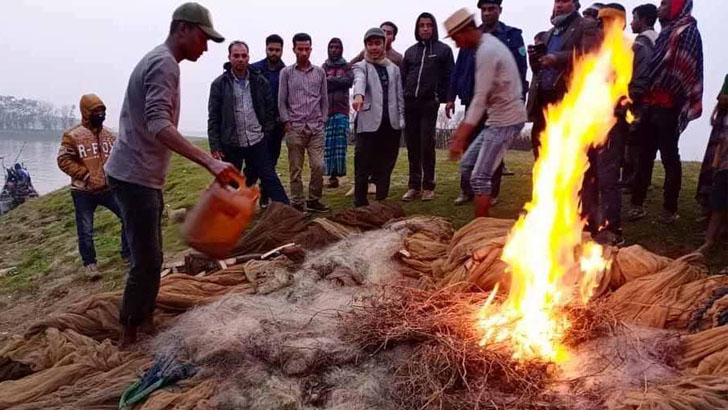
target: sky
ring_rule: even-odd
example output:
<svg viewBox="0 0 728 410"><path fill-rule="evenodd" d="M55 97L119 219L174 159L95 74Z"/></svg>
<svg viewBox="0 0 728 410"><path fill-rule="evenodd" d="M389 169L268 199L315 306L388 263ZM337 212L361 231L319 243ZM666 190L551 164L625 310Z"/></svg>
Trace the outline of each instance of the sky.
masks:
<svg viewBox="0 0 728 410"><path fill-rule="evenodd" d="M5 56L0 64L0 94L43 100L58 105L78 104L81 95L92 92L100 96L107 104L107 125L116 128L129 76L139 59L151 49L165 40L172 12L182 2L178 0L3 0L0 13L0 55ZM211 12L215 28L227 38L224 44L209 43L209 50L195 63L181 62L181 87L182 103L180 130L189 133L205 132L207 116L207 103L210 83L222 72L222 65L227 59L227 42L241 39L251 46L251 62L264 58L265 37L275 32L285 39L284 62L291 64L294 60L290 40L296 32L308 32L313 38L312 62L320 65L327 57L326 47L330 37L340 37L344 44L344 58L351 58L363 48L363 36L366 30L388 20L395 22L401 31L393 47L401 52L414 43L414 23L420 12L429 11L437 17L442 38L442 21L460 7L466 7L475 12L477 1L409 0L376 0L356 1L326 0L278 0L256 1L200 0ZM704 43L706 81L703 117L692 123L681 139L681 152L684 160L701 160L710 131L709 117L715 104L715 98L728 71L728 49L723 42L728 38L728 26L725 21L728 11L728 0L696 0L694 15L698 20ZM530 43L537 32L548 29L552 5L551 0L504 0L501 21L523 29L525 42ZM622 4L630 11L647 0L622 0Z"/></svg>

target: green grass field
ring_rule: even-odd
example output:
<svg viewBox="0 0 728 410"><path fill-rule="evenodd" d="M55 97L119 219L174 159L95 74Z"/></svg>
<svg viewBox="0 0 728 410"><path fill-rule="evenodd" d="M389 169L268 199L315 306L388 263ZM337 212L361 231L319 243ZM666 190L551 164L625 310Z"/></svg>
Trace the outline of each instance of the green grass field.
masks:
<svg viewBox="0 0 728 410"><path fill-rule="evenodd" d="M83 281L81 261L77 251L74 211L68 188L64 188L33 201L0 218L0 269L15 267L13 273L0 278L0 302L2 295L34 293L47 281L71 276L71 284ZM702 243L704 225L696 222L700 212L694 197L699 168L698 163L685 163L684 168L684 181L680 207L681 220L671 226L662 226L652 222L661 205L662 168L657 163L653 188L648 197L649 217L637 223L624 223L625 236L629 244L638 243L657 253L676 258L694 250ZM402 205L408 214L425 214L442 216L452 221L456 227L461 227L473 219L471 205L456 207L451 204L459 192L459 178L458 165L447 160L446 152L441 150L438 154L436 200L431 202L416 201ZM492 217L515 219L530 198L532 158L530 152L509 152L506 163L515 176L504 177L502 192L498 204L492 209ZM103 210L96 213L96 244L100 267L105 273L104 290L120 289L125 269L118 255L120 224L110 212ZM165 191L165 199L169 210L193 206L200 193L212 179L205 171L175 155ZM407 165L406 150L401 150L393 178L390 199L399 201L407 186ZM168 259L186 248L179 235L179 225L164 222L164 245ZM352 206L353 198L344 196L353 181L349 180L338 189L326 190L324 200L336 211ZM710 265L714 272L728 264L728 253L722 250L711 257ZM286 154L284 150L278 169L284 184L288 183ZM353 178L353 155L350 151L349 176ZM199 146L206 146L206 142L198 140Z"/></svg>

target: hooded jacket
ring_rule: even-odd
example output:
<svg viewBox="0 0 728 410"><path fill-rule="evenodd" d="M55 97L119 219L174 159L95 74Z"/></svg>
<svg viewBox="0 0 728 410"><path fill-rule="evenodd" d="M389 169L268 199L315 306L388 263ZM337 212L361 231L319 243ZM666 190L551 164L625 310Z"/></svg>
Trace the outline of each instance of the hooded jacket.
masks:
<svg viewBox="0 0 728 410"><path fill-rule="evenodd" d="M234 79L229 62L224 64L224 73L215 79L211 86L208 104L208 138L211 151L222 150L223 145L236 147L239 143L235 115ZM250 88L254 111L266 137L270 136L276 125L276 108L270 85L264 75L258 70L249 65L248 70L248 81L250 81Z"/></svg>
<svg viewBox="0 0 728 410"><path fill-rule="evenodd" d="M406 50L401 67L401 72L405 99L428 100L436 100L443 103L447 100L450 79L454 64L452 49L439 40L437 22L434 16L429 13L423 13L416 19L415 30L415 36L417 43ZM419 36L418 29L418 22L424 18L430 18L434 24L432 38L426 41Z"/></svg>
<svg viewBox="0 0 728 410"><path fill-rule="evenodd" d="M82 122L64 133L57 159L58 166L65 173L71 177L71 189L76 191L93 192L105 191L109 188L106 178L104 167L116 138L107 127L94 127L90 121L92 112L99 107L105 107L103 102L97 95L89 94L82 97L79 105L82 117Z"/></svg>

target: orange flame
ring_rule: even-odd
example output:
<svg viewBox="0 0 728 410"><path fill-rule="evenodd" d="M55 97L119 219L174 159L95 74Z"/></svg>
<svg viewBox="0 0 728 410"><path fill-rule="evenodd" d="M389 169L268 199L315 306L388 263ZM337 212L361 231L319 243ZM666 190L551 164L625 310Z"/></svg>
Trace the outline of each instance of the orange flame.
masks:
<svg viewBox="0 0 728 410"><path fill-rule="evenodd" d="M546 109L547 128L541 138L542 144L541 155L534 168L532 201L526 205L527 214L519 219L513 228L503 252L502 260L507 263L512 282L508 298L499 307L493 303L496 288L477 316L477 326L483 333L480 346L506 345L513 353L513 358L521 360L536 359L561 362L569 356L560 342L571 324L559 308L578 300L581 304L589 300L598 281L598 274L608 268L608 262L603 259L601 246L592 243L582 244L582 233L585 223L581 218L579 194L588 164L587 150L592 146L599 146L605 143L608 133L615 123L614 109L621 96L628 95L628 85L632 76L633 55L630 41L624 38L621 25L612 25L607 31L605 38L598 52L581 57L576 62L568 93L560 103ZM581 272L580 285L566 285L563 280L566 273L575 271ZM580 261L577 254L580 250L583 256Z"/></svg>

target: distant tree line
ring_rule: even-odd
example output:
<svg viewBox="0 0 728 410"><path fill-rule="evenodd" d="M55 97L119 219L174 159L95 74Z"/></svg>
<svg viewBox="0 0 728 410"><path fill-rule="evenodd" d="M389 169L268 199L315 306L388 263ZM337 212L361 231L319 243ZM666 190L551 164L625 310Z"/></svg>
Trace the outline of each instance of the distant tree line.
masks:
<svg viewBox="0 0 728 410"><path fill-rule="evenodd" d="M11 96L0 96L0 130L64 130L71 127L79 121L76 115L76 105L66 105L59 107L47 102Z"/></svg>

